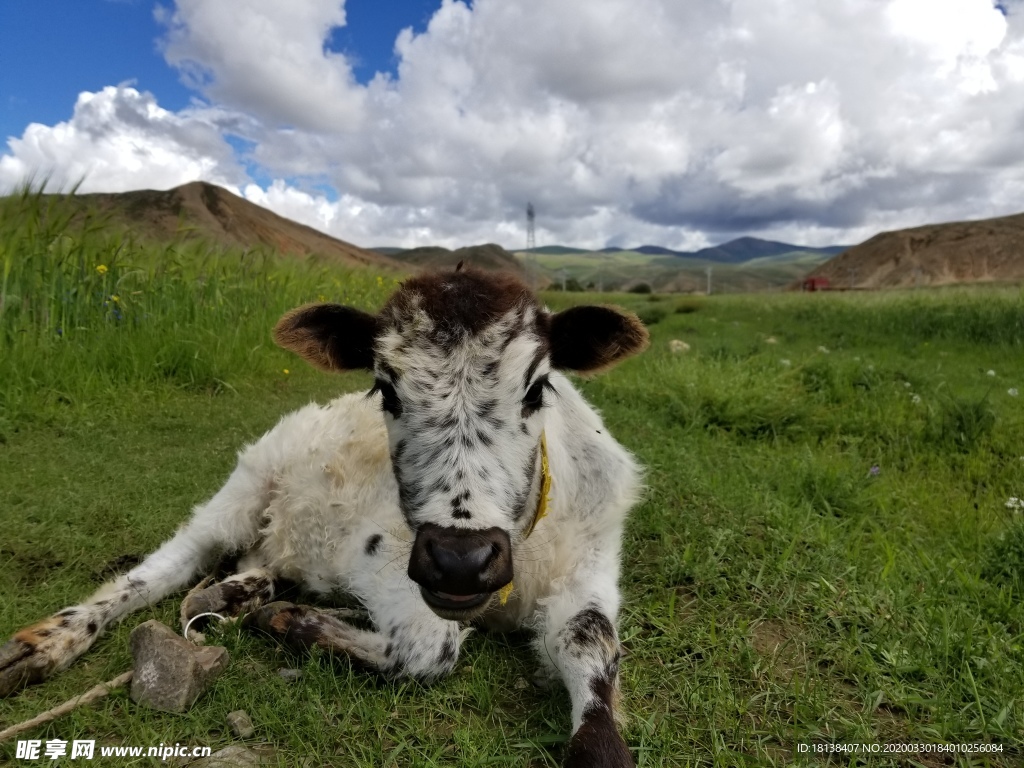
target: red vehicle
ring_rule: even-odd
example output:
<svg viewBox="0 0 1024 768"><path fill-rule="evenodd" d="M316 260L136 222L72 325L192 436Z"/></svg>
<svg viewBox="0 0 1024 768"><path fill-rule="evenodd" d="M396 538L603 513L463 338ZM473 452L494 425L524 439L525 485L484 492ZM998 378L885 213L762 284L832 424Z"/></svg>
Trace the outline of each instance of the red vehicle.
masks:
<svg viewBox="0 0 1024 768"><path fill-rule="evenodd" d="M807 277L802 283L802 290L808 291L830 290L830 284L828 278L821 276Z"/></svg>

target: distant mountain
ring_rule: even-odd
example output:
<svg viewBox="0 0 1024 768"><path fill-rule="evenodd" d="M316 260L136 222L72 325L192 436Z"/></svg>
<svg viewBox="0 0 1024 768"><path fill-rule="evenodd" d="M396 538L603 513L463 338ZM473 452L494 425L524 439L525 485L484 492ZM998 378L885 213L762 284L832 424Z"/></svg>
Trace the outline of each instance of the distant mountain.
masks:
<svg viewBox="0 0 1024 768"><path fill-rule="evenodd" d="M453 268L461 261L467 264L490 270L506 270L525 275L524 265L512 254L497 244L484 244L452 250L436 246L423 247L401 251L392 257L403 264L410 264L426 268Z"/></svg>
<svg viewBox="0 0 1024 768"><path fill-rule="evenodd" d="M740 264L718 263L705 260L616 250L616 252L554 255L534 254L527 257L533 281L560 283L563 279L570 280L586 289L609 291L625 290L643 281L657 292L704 292L707 286L707 266L713 266L713 280L715 293L777 290L793 284L830 257L814 251L800 251L753 259Z"/></svg>
<svg viewBox="0 0 1024 768"><path fill-rule="evenodd" d="M754 259L767 258L795 252L815 249L781 242L764 240L752 237L742 237L720 245L702 249L694 253L693 257L724 263L738 264Z"/></svg>
<svg viewBox="0 0 1024 768"><path fill-rule="evenodd" d="M303 257L315 255L337 263L395 268L395 262L385 256L327 235L312 228L283 217L215 185L198 181L163 191L141 190L118 193L64 194L43 196L57 198L72 209L73 222L85 222L89 213L111 226L124 229L139 239L166 243L184 236L228 248L267 247L283 254Z"/></svg>
<svg viewBox="0 0 1024 768"><path fill-rule="evenodd" d="M801 252L811 252L831 255L842 252L848 246L809 247L750 237L742 237L720 245L708 247L695 251L679 251L655 245L644 245L629 249L603 249L606 251L627 250L648 255L660 255L707 261L726 264L740 264L755 259L764 259L778 256L788 258L790 254Z"/></svg>
<svg viewBox="0 0 1024 768"><path fill-rule="evenodd" d="M594 253L591 250L557 245L549 245L518 251L520 253L526 253L548 255L558 255L577 254Z"/></svg>
<svg viewBox="0 0 1024 768"><path fill-rule="evenodd" d="M398 247L379 246L369 248L368 250L388 256L392 256L405 250L404 248Z"/></svg>
<svg viewBox="0 0 1024 768"><path fill-rule="evenodd" d="M643 245L636 248L628 249L632 251L649 255L664 255L673 256L690 255L659 246L651 245Z"/></svg>
<svg viewBox="0 0 1024 768"><path fill-rule="evenodd" d="M1024 213L999 218L928 225L878 234L861 244L847 249L811 272L808 277L827 277L834 288L885 288L997 281L1024 282Z"/></svg>

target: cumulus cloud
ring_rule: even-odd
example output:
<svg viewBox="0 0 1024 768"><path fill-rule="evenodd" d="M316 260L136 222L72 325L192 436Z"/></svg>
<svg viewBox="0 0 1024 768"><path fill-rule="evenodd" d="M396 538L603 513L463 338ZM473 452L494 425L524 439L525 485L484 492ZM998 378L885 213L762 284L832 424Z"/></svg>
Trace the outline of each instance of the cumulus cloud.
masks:
<svg viewBox="0 0 1024 768"><path fill-rule="evenodd" d="M75 104L72 119L53 126L30 124L21 137L8 140L9 152L0 157L0 190L10 190L30 179L50 180L50 188L66 188L79 183L81 192L110 192L141 188L167 188L200 178L232 188L243 181L245 176L223 134L224 126L233 122L214 111L188 110L175 114L159 107L153 95L124 85L107 87L97 93L82 93Z"/></svg>
<svg viewBox="0 0 1024 768"><path fill-rule="evenodd" d="M333 0L304 0L298 3L283 3L276 0L248 0L228 3L205 0L177 0L174 12L159 8L156 16L169 28L162 47L167 62L181 71L187 83L213 101L244 110L274 126L292 126L306 130L334 132L356 130L361 123L363 92L356 86L346 57L324 50L324 43L332 28L345 25L344 3Z"/></svg>
<svg viewBox="0 0 1024 768"><path fill-rule="evenodd" d="M146 95L124 89L81 97L113 103L113 115L91 121L81 99L69 124L30 127L0 161L0 175L41 161L92 163L92 175L128 189L146 174L130 146L157 156L151 179L179 178L186 172L236 185L252 200L341 237L364 244L460 244L490 240L521 246L525 203L535 202L540 240L591 246L652 242L688 249L744 233L812 243L855 242L881 229L940 220L1002 214L1024 210L1024 164L1018 152L1024 130L1024 3L983 0L845 0L810 4L797 0L541 0L442 1L423 33L404 30L396 39L397 72L357 85L346 57L326 47L331 29L345 23L344 2L327 0L287 5L267 0L181 0L164 12L164 57L206 101L180 114L165 113ZM261 187L240 177L239 159L279 180ZM245 157L232 156L226 134L245 139ZM336 194L314 191L325 182Z"/></svg>

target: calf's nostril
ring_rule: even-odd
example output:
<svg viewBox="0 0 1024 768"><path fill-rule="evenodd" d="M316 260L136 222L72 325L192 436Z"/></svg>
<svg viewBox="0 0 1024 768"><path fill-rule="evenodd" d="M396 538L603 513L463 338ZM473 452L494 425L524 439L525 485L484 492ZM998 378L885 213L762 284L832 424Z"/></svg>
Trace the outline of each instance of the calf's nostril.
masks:
<svg viewBox="0 0 1024 768"><path fill-rule="evenodd" d="M451 574L476 574L483 570L494 557L496 553L492 544L488 543L466 548L458 547L450 547L438 542L433 541L428 544L431 559L441 572Z"/></svg>

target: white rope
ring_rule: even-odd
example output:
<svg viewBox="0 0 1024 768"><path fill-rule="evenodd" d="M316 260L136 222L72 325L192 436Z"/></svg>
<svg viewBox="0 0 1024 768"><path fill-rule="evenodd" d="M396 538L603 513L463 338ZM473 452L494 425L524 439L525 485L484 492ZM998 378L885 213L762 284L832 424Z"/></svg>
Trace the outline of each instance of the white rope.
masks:
<svg viewBox="0 0 1024 768"><path fill-rule="evenodd" d="M222 621L227 621L226 617L214 612L206 612L197 614L189 619L183 630L183 637L187 640L191 640L188 635L189 628L193 622L197 619L210 616L216 617Z"/></svg>

